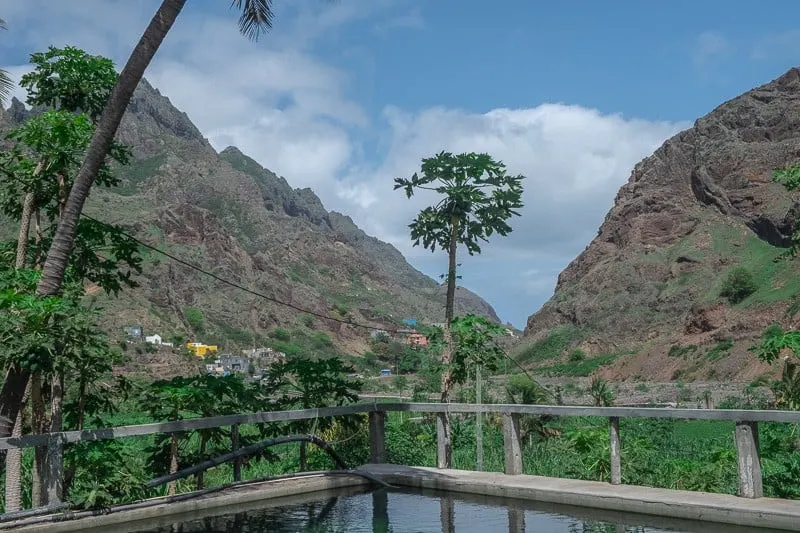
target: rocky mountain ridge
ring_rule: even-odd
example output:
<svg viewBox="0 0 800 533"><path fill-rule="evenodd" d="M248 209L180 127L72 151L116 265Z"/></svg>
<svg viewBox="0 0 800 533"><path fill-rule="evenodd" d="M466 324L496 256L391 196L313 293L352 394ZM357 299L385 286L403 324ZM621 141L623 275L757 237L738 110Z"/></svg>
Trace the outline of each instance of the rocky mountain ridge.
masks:
<svg viewBox="0 0 800 533"><path fill-rule="evenodd" d="M790 241L800 209L797 198L771 179L774 169L800 162L800 70L793 68L777 79L722 104L691 127L667 140L656 152L636 165L591 244L560 273L553 297L528 320L519 357L541 367L550 367L567 357L568 350L579 349L590 358L604 357L599 372L610 377L664 380L714 378L753 379L771 370L757 361L748 349L767 326L775 321L790 326L794 321L792 304L800 291L799 262L774 262ZM724 278L737 266L746 268L758 283L756 292L735 306L719 296ZM555 341L562 349L542 352L541 347Z"/></svg>
<svg viewBox="0 0 800 533"><path fill-rule="evenodd" d="M119 332L124 324L141 324L147 332L158 332L165 338L175 335L233 346L249 346L270 340L270 332L280 327L307 344L331 344L350 354L364 351L370 331L345 324L351 322L389 329L399 326L405 317L438 323L443 318L444 286L410 266L396 248L364 233L347 215L328 211L311 189L293 189L290 184L232 146L218 153L186 115L144 79L137 89L118 132L118 138L134 150L133 164L118 170L123 183L112 189L95 188L87 206L87 214L106 222L119 224L144 241L268 297L270 301L239 291L147 250L140 288L125 292L116 300L96 293L93 297L107 309L107 328ZM457 296L457 313L476 312L500 322L493 308L472 292L460 287ZM0 112L0 129L7 130L36 110L28 111L16 100L7 111ZM297 312L299 308L338 320L330 320Z"/></svg>

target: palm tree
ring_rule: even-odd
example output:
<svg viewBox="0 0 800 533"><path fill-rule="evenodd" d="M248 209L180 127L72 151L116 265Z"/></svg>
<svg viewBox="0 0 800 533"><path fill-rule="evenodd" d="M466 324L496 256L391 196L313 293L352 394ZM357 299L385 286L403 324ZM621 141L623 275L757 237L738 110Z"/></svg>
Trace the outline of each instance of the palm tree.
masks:
<svg viewBox="0 0 800 533"><path fill-rule="evenodd" d="M15 85L11 79L7 71L3 70L0 70L0 106L4 106L13 89ZM0 19L0 29L7 29L6 22L2 19Z"/></svg>
<svg viewBox="0 0 800 533"><path fill-rule="evenodd" d="M36 293L41 296L50 296L59 294L75 237L77 225L94 180L104 162L130 100L145 71L185 5L186 0L163 0L161 4L130 56L105 106L67 200L47 257ZM241 34L256 41L262 32L271 29L273 19L272 0L232 0L231 5L240 11L238 24ZM17 365L12 365L9 369L0 392L0 415L15 421L20 406L30 373Z"/></svg>

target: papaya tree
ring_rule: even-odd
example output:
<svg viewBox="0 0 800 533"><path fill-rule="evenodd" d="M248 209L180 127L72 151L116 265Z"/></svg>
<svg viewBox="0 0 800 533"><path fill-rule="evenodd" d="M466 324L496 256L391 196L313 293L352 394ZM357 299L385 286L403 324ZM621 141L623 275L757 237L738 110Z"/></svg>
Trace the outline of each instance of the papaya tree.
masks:
<svg viewBox="0 0 800 533"><path fill-rule="evenodd" d="M59 218L57 228L48 250L41 280L36 293L43 296L59 294L66 273L77 234L83 208L96 178L106 162L119 126L134 92L148 66L185 5L186 0L163 0L131 54L104 106L74 182L63 206L63 216ZM238 23L241 33L249 38L257 39L262 31L270 29L272 25L273 13L271 0L232 0L231 5L241 12ZM13 368L7 375L0 393L0 415L14 421L20 407L28 378L27 374L21 369Z"/></svg>
<svg viewBox="0 0 800 533"><path fill-rule="evenodd" d="M457 271L457 254L459 246L463 246L469 255L481 254L481 242L486 242L495 234L506 237L512 230L508 222L511 217L520 215L518 210L523 206L522 197L524 175L508 175L505 165L484 153L466 153L458 154L442 151L434 156L422 159L421 172L413 174L411 178L395 178L394 190L403 189L409 199L418 191L435 192L439 199L434 205L424 208L409 226L414 246L421 245L432 252L438 248L448 253L448 263L444 329L443 333L441 403L450 402L453 386L453 364L454 346L451 326L453 321ZM445 456L438 459L439 468L449 468L451 460L450 423L445 415L443 420Z"/></svg>
<svg viewBox="0 0 800 533"><path fill-rule="evenodd" d="M354 369L336 357L314 360L302 357L298 357L271 366L267 373L265 386L274 400L273 409L279 410L306 409L339 406L358 401L358 395L363 384L359 381L347 378L347 374L352 374ZM332 428L334 424L341 424L346 430L355 427L358 418L346 415L335 420L331 418L322 418L314 420L299 420L275 427L277 431L294 433L323 432ZM307 470L307 442L300 442L300 470Z"/></svg>
<svg viewBox="0 0 800 533"><path fill-rule="evenodd" d="M116 80L113 63L106 58L90 55L75 47L56 48L51 46L47 51L30 55L34 70L22 78L20 85L28 91L28 103L48 109L33 116L9 133L7 140L13 143L11 149L0 155L0 211L8 217L21 221L13 268L41 267L71 187L73 179L94 130L94 124ZM124 286L135 286L131 274L141 271L137 245L114 229L87 219L79 222L77 244L71 255L66 276L67 283L92 281L109 293L117 293ZM61 431L61 401L63 394L63 375L51 374L51 421L47 424L42 395L42 374L9 360L5 387L16 376L23 377L26 385L29 374L31 402L34 408L33 432ZM18 499L11 495L17 490L16 453L10 453L6 485L7 499L15 508ZM111 152L112 159L121 164L129 162L130 150L114 141ZM111 186L118 183L109 166L105 164L98 173L97 184ZM40 450L35 463L35 474L40 470L43 457ZM34 240L30 239L32 218L37 220ZM39 491L34 489L34 502L39 504ZM15 426L21 427L21 420L17 415ZM35 486L40 476L34 475ZM28 292L33 295L35 284ZM49 224L45 229L42 219Z"/></svg>

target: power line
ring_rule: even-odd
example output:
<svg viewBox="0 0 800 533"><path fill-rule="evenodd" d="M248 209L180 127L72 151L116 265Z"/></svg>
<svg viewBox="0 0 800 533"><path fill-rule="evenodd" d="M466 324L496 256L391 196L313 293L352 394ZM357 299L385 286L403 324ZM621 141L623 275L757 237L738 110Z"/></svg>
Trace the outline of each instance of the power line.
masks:
<svg viewBox="0 0 800 533"><path fill-rule="evenodd" d="M96 219L83 213L80 215L122 235L143 247L163 255L180 264L210 277L220 282L276 304L291 308L297 311L315 316L319 318L366 329L391 333L399 333L398 329L388 329L337 318L329 316L297 306L248 288L235 282L228 280L152 245L146 243L118 227ZM518 361L507 354L503 353L506 358L510 360L532 381L538 383L524 367Z"/></svg>
<svg viewBox="0 0 800 533"><path fill-rule="evenodd" d="M147 243L124 231L118 227L98 220L86 214L82 214L82 216L94 222L104 226L118 233L135 242L141 246L163 255L180 264L210 277L220 282L243 291L252 295L282 306L288 307L297 311L315 316L322 319L329 320L352 326L379 331L388 331L384 328L378 327L333 317L310 310L302 308L291 303L280 300L221 277L194 264L180 258L172 254ZM398 330L388 330L396 334Z"/></svg>

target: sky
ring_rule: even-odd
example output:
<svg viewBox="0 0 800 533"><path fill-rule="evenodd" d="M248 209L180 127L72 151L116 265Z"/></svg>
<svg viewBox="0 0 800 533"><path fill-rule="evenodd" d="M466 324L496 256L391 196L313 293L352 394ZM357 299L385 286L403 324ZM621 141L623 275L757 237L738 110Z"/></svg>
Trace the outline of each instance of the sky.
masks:
<svg viewBox="0 0 800 533"><path fill-rule="evenodd" d="M461 284L485 297L503 319L519 327L552 296L558 273L590 243L634 165L672 136L725 101L777 77L800 62L800 2L768 0L758 10L741 0L649 2L606 0L602 2L502 0L495 4L466 0L275 0L275 28L255 43L237 33L237 14L226 0L190 0L144 76L192 119L218 151L233 144L296 187L312 187L328 208L350 215L364 231L396 246L414 266L436 279L446 270L446 255L412 246L407 227L418 211L434 199L424 195L409 200L392 186L394 177L411 177L423 158L441 152L486 152L506 164L509 173L525 175L524 209L511 222L513 231L507 238L493 238L478 257L461 252ZM9 26L0 36L0 65L17 77L28 70L29 53L67 44L110 57L120 69L160 2L152 0L0 0L0 16Z"/></svg>

